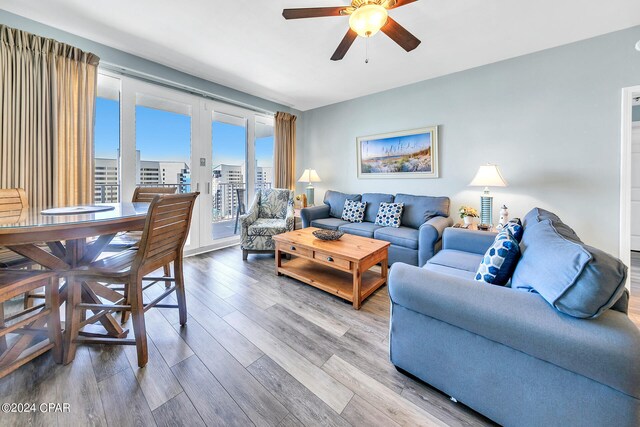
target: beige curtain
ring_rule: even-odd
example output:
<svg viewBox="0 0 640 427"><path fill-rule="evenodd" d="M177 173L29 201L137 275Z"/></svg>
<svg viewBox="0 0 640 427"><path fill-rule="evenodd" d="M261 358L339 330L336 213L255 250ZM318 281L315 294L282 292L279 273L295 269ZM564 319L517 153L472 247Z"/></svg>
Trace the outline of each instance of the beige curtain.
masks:
<svg viewBox="0 0 640 427"><path fill-rule="evenodd" d="M65 44L0 25L0 183L0 188L20 187L26 189L30 205L40 207L89 203L93 201L93 133L98 57Z"/></svg>
<svg viewBox="0 0 640 427"><path fill-rule="evenodd" d="M283 188L295 190L296 181L295 170L296 127L296 116L288 113L280 112L275 113L275 131L274 166L274 184L276 188Z"/></svg>

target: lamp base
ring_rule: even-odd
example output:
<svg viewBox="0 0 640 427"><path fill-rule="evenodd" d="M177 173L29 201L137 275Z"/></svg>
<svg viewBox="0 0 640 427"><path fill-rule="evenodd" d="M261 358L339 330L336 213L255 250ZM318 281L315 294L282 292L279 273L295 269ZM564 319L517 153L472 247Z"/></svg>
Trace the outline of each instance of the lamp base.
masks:
<svg viewBox="0 0 640 427"><path fill-rule="evenodd" d="M314 187L310 185L308 185L305 190L306 195L307 199L307 205L310 206L314 206Z"/></svg>
<svg viewBox="0 0 640 427"><path fill-rule="evenodd" d="M482 224L493 225L492 216L492 207L493 197L485 193L481 198L481 210L480 221Z"/></svg>

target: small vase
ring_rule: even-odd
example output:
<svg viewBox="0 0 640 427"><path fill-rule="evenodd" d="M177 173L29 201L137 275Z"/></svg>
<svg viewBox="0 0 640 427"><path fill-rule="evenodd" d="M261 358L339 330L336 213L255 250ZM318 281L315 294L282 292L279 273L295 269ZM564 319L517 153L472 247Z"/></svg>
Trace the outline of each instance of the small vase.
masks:
<svg viewBox="0 0 640 427"><path fill-rule="evenodd" d="M464 218L463 216L464 225L467 226L472 225L474 221L474 217L469 216L465 216Z"/></svg>

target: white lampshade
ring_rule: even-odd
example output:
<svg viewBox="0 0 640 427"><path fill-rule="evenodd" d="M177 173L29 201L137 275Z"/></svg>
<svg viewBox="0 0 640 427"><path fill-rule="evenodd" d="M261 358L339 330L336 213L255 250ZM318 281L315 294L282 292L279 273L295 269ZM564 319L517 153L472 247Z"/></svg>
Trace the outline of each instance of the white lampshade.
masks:
<svg viewBox="0 0 640 427"><path fill-rule="evenodd" d="M478 171L473 179L469 185L471 186L492 187L506 187L507 183L501 174L497 165L486 164L480 167Z"/></svg>
<svg viewBox="0 0 640 427"><path fill-rule="evenodd" d="M312 169L305 169L302 175L299 179L298 182L321 182L321 180L316 171Z"/></svg>

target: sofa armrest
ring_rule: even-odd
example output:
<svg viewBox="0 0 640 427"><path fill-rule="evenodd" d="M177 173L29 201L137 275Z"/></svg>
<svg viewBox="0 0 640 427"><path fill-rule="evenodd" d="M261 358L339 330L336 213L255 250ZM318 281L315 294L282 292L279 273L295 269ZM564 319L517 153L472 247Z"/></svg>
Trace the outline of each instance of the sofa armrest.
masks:
<svg viewBox="0 0 640 427"><path fill-rule="evenodd" d="M442 249L450 249L474 253L483 255L493 243L497 234L498 233L493 232L450 227L443 231Z"/></svg>
<svg viewBox="0 0 640 427"><path fill-rule="evenodd" d="M441 240L444 230L453 224L453 219L449 217L437 216L430 219L419 227L418 243L419 251L418 257L419 266L423 266L429 259L435 255L437 243Z"/></svg>
<svg viewBox="0 0 640 427"><path fill-rule="evenodd" d="M391 269L389 277L389 294L393 306L399 306L452 325L594 380L640 398L640 331L625 314L609 309L596 319L579 319L558 312L537 294L499 286L485 284L396 262ZM392 314L392 336L394 331Z"/></svg>
<svg viewBox="0 0 640 427"><path fill-rule="evenodd" d="M308 228L313 220L325 218L329 218L330 214L330 206L323 204L317 206L309 207L301 209L300 213L302 222L302 228Z"/></svg>

